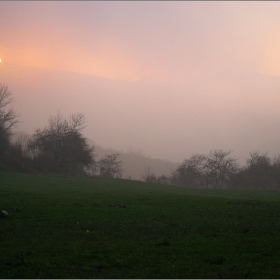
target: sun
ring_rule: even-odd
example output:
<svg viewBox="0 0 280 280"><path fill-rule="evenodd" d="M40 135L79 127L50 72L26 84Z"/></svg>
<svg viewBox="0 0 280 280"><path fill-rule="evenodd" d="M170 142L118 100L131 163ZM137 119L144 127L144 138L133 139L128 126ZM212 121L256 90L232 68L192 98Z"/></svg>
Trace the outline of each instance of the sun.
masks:
<svg viewBox="0 0 280 280"><path fill-rule="evenodd" d="M0 57L0 62L1 64L2 60Z"/></svg>

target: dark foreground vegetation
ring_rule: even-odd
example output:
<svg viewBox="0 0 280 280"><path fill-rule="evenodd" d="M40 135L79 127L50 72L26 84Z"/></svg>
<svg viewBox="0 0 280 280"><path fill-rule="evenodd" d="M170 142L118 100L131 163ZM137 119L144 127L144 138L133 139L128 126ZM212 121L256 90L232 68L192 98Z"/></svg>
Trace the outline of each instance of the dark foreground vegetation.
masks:
<svg viewBox="0 0 280 280"><path fill-rule="evenodd" d="M78 178L55 175L37 175L9 172L0 172L0 210L6 210L10 216L0 218L0 278L280 278L280 192L276 190L193 189L118 179L102 179Z"/></svg>

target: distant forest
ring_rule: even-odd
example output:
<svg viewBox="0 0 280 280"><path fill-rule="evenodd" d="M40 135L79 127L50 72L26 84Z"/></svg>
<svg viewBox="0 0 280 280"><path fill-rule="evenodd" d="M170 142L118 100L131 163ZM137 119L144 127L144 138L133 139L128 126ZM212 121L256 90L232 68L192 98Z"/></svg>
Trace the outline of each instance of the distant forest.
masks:
<svg viewBox="0 0 280 280"><path fill-rule="evenodd" d="M123 178L124 168L124 163L119 153L110 153L98 157L94 145L90 145L88 139L81 133L85 126L85 119L83 113L73 114L66 118L60 114L50 116L47 127L36 129L31 137L21 135L14 138L14 130L19 120L19 116L10 106L13 101L8 86L0 83L0 170L36 173L64 174L71 176L83 176L114 179ZM194 154L180 163L168 174L156 175L152 168L147 168L140 179L144 181L193 188L219 188L254 189L280 189L280 155L270 157L265 153L254 151L250 153L244 166L239 165L236 158L231 155L233 151L213 150L208 154ZM131 179L127 175L125 179Z"/></svg>

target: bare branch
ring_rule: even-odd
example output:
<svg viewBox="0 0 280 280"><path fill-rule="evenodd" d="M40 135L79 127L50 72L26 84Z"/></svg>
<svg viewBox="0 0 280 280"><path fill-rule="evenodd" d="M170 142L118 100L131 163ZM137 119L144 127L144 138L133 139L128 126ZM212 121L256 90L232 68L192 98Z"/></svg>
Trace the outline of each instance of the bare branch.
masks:
<svg viewBox="0 0 280 280"><path fill-rule="evenodd" d="M0 110L8 105L12 103L13 99L11 98L11 94L9 90L8 91L8 86L5 85L0 83Z"/></svg>
<svg viewBox="0 0 280 280"><path fill-rule="evenodd" d="M11 135L12 128L19 122L18 117L19 117L17 114L12 108L6 109L7 106L12 103L13 99L11 98L11 94L9 91L7 86L3 84L0 84L0 133L8 135Z"/></svg>
<svg viewBox="0 0 280 280"><path fill-rule="evenodd" d="M78 113L76 114L71 114L69 120L68 125L69 123L70 129L71 130L75 130L80 131L85 128L84 123L85 125L85 118L83 114L82 113Z"/></svg>

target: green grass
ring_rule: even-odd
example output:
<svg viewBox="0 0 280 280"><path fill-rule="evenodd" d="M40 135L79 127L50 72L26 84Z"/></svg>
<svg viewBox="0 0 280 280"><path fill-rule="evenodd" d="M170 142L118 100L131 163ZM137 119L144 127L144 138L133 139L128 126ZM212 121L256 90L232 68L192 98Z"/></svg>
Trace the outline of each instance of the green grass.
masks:
<svg viewBox="0 0 280 280"><path fill-rule="evenodd" d="M198 190L123 180L81 179L58 176L31 175L8 172L0 172L0 210L6 210L9 214L9 218L0 218L0 278L221 278L280 278L280 191L264 190ZM125 205L127 208L110 206L111 205Z"/></svg>

